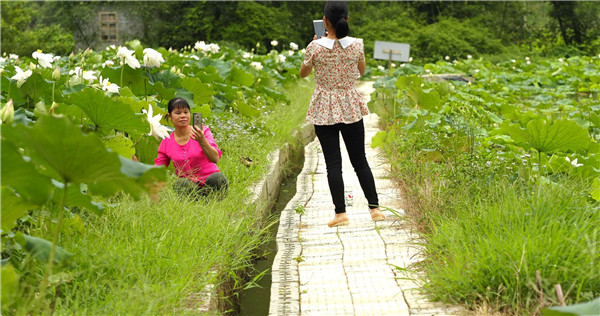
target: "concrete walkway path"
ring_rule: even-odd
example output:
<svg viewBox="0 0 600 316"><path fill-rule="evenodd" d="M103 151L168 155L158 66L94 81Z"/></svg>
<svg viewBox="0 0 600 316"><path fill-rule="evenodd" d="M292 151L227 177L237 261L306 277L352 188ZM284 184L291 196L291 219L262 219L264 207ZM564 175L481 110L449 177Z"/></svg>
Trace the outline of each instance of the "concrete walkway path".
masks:
<svg viewBox="0 0 600 316"><path fill-rule="evenodd" d="M371 220L367 203L350 162L342 139L343 174L347 195L353 196L347 207L350 225L330 229L327 224L334 216L334 207L330 196L325 165L318 140L306 145L304 167L297 181L297 193L282 212L277 239L278 251L272 267L272 280L270 315L463 315L462 310L448 308L427 301L418 293L418 282L414 280L415 274L411 274L403 269L420 260L419 249L414 243L417 236L402 220L403 211L400 207L400 195L389 178L389 165L377 150L371 148L371 139L377 132L378 115L372 114L365 117L366 147L368 160L374 175L381 205L395 212L385 211L386 221L376 223ZM373 83L361 83L359 88L368 100Z"/></svg>

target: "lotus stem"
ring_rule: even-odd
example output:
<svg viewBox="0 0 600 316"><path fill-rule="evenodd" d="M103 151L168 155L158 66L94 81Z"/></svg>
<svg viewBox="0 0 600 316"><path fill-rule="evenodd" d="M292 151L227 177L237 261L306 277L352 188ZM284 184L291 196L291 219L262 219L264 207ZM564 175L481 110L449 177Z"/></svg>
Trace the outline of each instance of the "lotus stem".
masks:
<svg viewBox="0 0 600 316"><path fill-rule="evenodd" d="M63 193L59 207L59 213L58 222L54 232L51 249L48 261L46 270L44 274L44 277L40 285L39 302L42 303L42 313L45 308L43 301L45 296L45 292L48 284L48 278L52 273L53 263L56 251L56 247L61 226L63 219L64 209L66 202L67 193L68 187L68 183L64 178L63 180L64 186Z"/></svg>

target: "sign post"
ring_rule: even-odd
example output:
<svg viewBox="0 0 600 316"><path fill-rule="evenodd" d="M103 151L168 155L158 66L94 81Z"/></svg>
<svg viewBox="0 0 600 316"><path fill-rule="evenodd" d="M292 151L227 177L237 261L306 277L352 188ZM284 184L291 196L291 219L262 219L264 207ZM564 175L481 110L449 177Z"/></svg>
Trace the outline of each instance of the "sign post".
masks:
<svg viewBox="0 0 600 316"><path fill-rule="evenodd" d="M408 44L380 41L375 41L374 52L374 59L388 60L388 68L391 76L391 66L392 60L396 61L407 62L409 61L410 45Z"/></svg>

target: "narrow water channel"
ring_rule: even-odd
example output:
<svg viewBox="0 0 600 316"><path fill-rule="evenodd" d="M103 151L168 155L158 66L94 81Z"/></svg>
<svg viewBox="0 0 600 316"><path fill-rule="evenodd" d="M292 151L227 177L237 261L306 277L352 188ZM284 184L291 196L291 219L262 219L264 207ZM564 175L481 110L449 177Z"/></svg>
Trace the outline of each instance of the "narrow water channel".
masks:
<svg viewBox="0 0 600 316"><path fill-rule="evenodd" d="M271 271L272 264L277 251L276 237L279 224L279 220L271 226L269 234L270 240L262 248L258 250L258 253L268 253L265 257L260 259L255 263L253 273L250 277L250 280L263 271L268 270L257 283L258 287L249 288L241 292L239 302L240 302L239 315L252 316L268 315L269 311L271 284L272 280ZM298 173L301 171L302 163L299 166L295 167L285 179L281 187L278 199L271 213L273 217L279 219L281 212L296 193L296 182Z"/></svg>

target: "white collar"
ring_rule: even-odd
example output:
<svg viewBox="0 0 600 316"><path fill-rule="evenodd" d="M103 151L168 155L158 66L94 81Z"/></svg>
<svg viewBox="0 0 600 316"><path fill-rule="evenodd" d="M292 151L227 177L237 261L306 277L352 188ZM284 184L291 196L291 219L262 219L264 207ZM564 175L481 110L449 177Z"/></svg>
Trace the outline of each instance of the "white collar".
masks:
<svg viewBox="0 0 600 316"><path fill-rule="evenodd" d="M333 48L335 40L324 37L314 41L318 44L322 46L331 50ZM347 36L346 37L339 39L338 40L344 49L356 41L356 38L355 38Z"/></svg>

